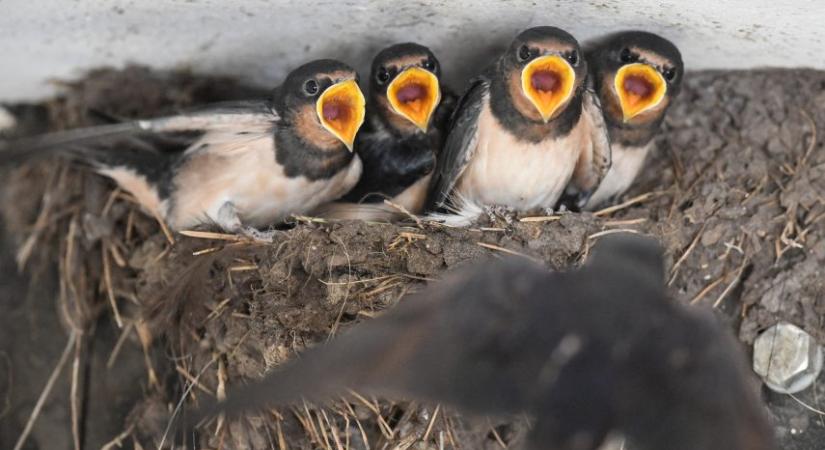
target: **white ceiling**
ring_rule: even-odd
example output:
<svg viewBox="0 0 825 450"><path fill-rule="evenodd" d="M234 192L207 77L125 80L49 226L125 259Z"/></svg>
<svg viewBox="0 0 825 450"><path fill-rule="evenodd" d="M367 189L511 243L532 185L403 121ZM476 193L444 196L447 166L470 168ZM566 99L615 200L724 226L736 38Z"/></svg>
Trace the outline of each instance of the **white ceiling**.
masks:
<svg viewBox="0 0 825 450"><path fill-rule="evenodd" d="M633 28L655 31L675 41L683 52L688 69L775 66L825 68L825 2L821 0L627 0L623 1L527 0L493 1L475 0L377 0L373 1L275 0L0 0L0 101L39 98L52 92L48 79L77 77L87 68L136 62L160 68L188 67L203 73L236 75L265 87L278 84L287 70L311 58L337 57L364 71L371 56L383 46L400 41L417 41L434 49L453 84L479 70L491 53L502 47L520 30L533 25L557 25L583 40L611 31Z"/></svg>

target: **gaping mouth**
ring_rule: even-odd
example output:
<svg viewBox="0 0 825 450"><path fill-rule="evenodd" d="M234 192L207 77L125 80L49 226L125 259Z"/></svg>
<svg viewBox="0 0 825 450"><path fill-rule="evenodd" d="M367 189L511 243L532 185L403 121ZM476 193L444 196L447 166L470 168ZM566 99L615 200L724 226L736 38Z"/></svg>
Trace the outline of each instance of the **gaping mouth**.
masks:
<svg viewBox="0 0 825 450"><path fill-rule="evenodd" d="M433 113L440 102L441 96L438 78L433 73L417 67L413 67L405 70L396 76L387 88L387 96L393 111L409 120L421 130L426 132Z"/></svg>
<svg viewBox="0 0 825 450"><path fill-rule="evenodd" d="M521 81L523 93L537 109L545 122L549 121L559 109L563 105L570 99L574 90L575 80L575 72L568 62L562 57L553 55L548 55L537 58L528 64L522 71Z"/></svg>
<svg viewBox="0 0 825 450"><path fill-rule="evenodd" d="M667 89L667 85L663 77L655 68L643 63L634 63L623 66L619 69L615 77L615 91L617 92L624 120L627 121L644 112L656 107L663 99Z"/></svg>
<svg viewBox="0 0 825 450"><path fill-rule="evenodd" d="M350 151L352 151L355 137L365 118L365 99L356 82L351 79L336 83L325 90L316 102L316 111L322 125L328 131L344 143Z"/></svg>

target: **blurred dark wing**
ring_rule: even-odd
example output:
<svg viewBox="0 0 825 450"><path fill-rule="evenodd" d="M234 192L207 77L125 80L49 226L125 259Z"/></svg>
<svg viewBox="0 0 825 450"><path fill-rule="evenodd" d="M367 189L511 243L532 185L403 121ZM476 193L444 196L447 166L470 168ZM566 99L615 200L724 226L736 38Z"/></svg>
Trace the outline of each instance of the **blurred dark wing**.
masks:
<svg viewBox="0 0 825 450"><path fill-rule="evenodd" d="M427 204L429 210L440 209L444 207L458 179L470 161L476 149L478 137L478 120L489 91L489 80L483 77L479 77L471 82L470 87L458 101L448 127L448 134L443 149L439 155L430 185Z"/></svg>
<svg viewBox="0 0 825 450"><path fill-rule="evenodd" d="M587 266L599 270L610 270L614 272L621 273L628 277L634 276L648 278L652 286L663 286L665 275L663 262L664 256L663 249L657 240L647 237L628 233L624 234L616 234L601 237L594 246L592 256L588 259Z"/></svg>

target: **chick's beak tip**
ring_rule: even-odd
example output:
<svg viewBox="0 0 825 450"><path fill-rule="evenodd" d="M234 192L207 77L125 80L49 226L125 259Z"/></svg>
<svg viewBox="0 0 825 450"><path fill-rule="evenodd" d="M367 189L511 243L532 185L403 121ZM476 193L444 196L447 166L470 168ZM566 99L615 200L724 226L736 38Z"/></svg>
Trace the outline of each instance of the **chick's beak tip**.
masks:
<svg viewBox="0 0 825 450"><path fill-rule="evenodd" d="M355 137L364 121L366 101L357 83L353 78L334 84L325 90L316 103L316 112L324 128L345 144L349 151L353 151Z"/></svg>
<svg viewBox="0 0 825 450"><path fill-rule="evenodd" d="M387 91L387 96L393 111L402 116L414 124L421 130L426 132L431 118L440 101L441 96L439 83L437 77L431 72L418 68L409 68L399 74L389 85Z"/></svg>

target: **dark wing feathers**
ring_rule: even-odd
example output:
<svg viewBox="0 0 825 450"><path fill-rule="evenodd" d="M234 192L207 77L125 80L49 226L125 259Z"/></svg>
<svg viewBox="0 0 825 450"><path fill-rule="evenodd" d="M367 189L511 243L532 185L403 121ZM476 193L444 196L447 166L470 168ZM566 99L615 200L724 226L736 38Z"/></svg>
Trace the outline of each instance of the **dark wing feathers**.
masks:
<svg viewBox="0 0 825 450"><path fill-rule="evenodd" d="M167 117L116 123L56 132L0 143L0 164L11 164L38 157L46 156L55 151L66 150L72 151L83 157L95 158L103 144L126 139L168 134L179 138L184 135L197 136L210 131L225 131L234 127L242 130L251 124L258 125L270 124L278 119L277 113L273 110L269 101L243 101L218 103ZM94 152L88 151L92 146L98 149ZM141 146L131 146L136 149ZM153 146L143 146L149 149Z"/></svg>
<svg viewBox="0 0 825 450"><path fill-rule="evenodd" d="M592 161L594 176L598 180L592 188L595 190L604 178L611 166L612 162L612 155L611 146L600 100L595 92L588 88L584 93L584 98L583 111L589 118L593 126L591 133L593 155L592 156Z"/></svg>
<svg viewBox="0 0 825 450"><path fill-rule="evenodd" d="M343 199L350 202L380 203L399 194L432 171L435 164L435 154L437 147L429 135L414 135L403 139L382 131L376 132L359 132L355 147L362 161L363 167L362 176L357 184Z"/></svg>
<svg viewBox="0 0 825 450"><path fill-rule="evenodd" d="M212 104L176 115L163 118L141 121L137 122L146 130L156 132L167 132L197 130L220 130L246 124L270 124L280 119L270 100L254 100L252 101L231 101Z"/></svg>
<svg viewBox="0 0 825 450"><path fill-rule="evenodd" d="M616 237L610 239L601 239L593 249L592 256L587 262L587 266L597 268L601 267L617 272L625 272L625 276L631 276L635 274L649 276L651 285L658 285L663 283L665 276L664 267L662 263L664 256L663 249L657 242L632 235Z"/></svg>
<svg viewBox="0 0 825 450"><path fill-rule="evenodd" d="M448 136L437 162L430 185L427 204L430 211L444 208L457 181L471 159L476 147L478 135L478 119L489 92L490 81L484 77L480 77L471 81L470 86L458 101L451 117Z"/></svg>
<svg viewBox="0 0 825 450"><path fill-rule="evenodd" d="M441 99L432 119L432 124L443 134L441 139L445 139L447 134L449 131L450 122L455 112L459 98L454 92L445 86L441 86Z"/></svg>
<svg viewBox="0 0 825 450"><path fill-rule="evenodd" d="M122 136L143 131L138 122L129 122L104 125L86 128L82 128L44 134L12 141L0 143L0 160L5 164L17 162L27 159L41 156L51 150L55 150L68 145L80 145L95 141L107 139L117 136Z"/></svg>
<svg viewBox="0 0 825 450"><path fill-rule="evenodd" d="M408 352L416 348L415 335L418 331L397 317L368 323L353 333L345 334L328 345L324 345L306 352L281 368L276 369L262 381L236 389L224 402L203 407L208 415L219 412L235 415L243 411L270 405L294 404L303 400L322 401L334 396L344 395L349 387L365 394L397 393L390 384L410 368L406 366ZM412 340L394 339L408 337Z"/></svg>
<svg viewBox="0 0 825 450"><path fill-rule="evenodd" d="M583 91L582 119L589 125L590 145L582 146L574 172L559 203L572 210L577 211L585 206L606 175L612 164L612 150L600 102L595 92L588 88Z"/></svg>

